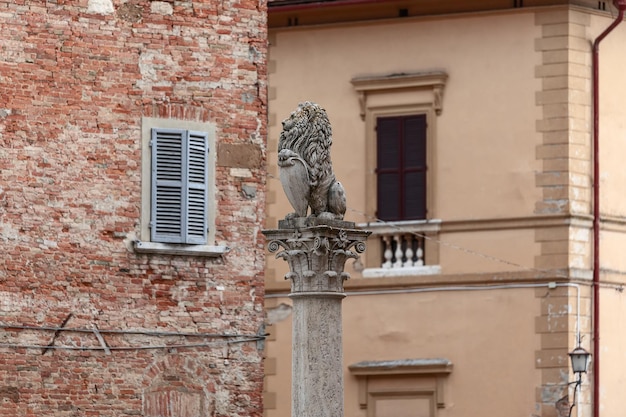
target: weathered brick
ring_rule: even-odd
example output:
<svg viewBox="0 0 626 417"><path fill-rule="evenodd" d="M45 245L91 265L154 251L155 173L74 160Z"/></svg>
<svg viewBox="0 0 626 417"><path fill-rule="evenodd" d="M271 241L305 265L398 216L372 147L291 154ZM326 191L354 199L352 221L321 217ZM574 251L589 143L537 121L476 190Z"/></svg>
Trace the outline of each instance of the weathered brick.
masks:
<svg viewBox="0 0 626 417"><path fill-rule="evenodd" d="M0 323L8 326L59 327L69 315L67 328L100 329L103 340L112 349L111 356L100 350L39 349L26 346L71 346L84 349L103 348L94 331L77 332L30 329L0 329L0 416L94 416L157 415L165 404L178 404L178 414L262 416L262 353L254 342L226 345L223 338L111 333L106 330L255 335L263 323L263 237L259 231L265 207L264 173L267 89L266 51L267 47L266 11L263 2L244 0L226 6L218 0L177 2L88 0L33 2L0 0L0 31L7 34L0 57L0 200L2 215L0 231ZM221 258L212 258L134 253L131 243L140 235L142 167L141 117L145 116L214 123L217 147L254 147L256 157L244 184L256 190L252 198L241 195L242 180L230 176L228 170L216 168L216 243L234 248ZM133 346L180 345L204 342L217 343L205 347L132 350Z"/></svg>

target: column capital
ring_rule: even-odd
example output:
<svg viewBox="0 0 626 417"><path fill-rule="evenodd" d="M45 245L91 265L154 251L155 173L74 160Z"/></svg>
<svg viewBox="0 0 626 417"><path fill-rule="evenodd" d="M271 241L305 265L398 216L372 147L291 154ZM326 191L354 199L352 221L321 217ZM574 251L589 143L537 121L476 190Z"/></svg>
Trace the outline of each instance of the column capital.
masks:
<svg viewBox="0 0 626 417"><path fill-rule="evenodd" d="M279 222L279 229L264 230L262 233L269 239L268 250L288 262L291 271L284 276L291 281L291 289L292 295L304 293L314 293L319 296L325 293L344 293L343 282L349 278L349 274L344 271L345 262L351 258L356 259L365 249L365 241L370 232L357 229L353 222L307 218L296 218Z"/></svg>

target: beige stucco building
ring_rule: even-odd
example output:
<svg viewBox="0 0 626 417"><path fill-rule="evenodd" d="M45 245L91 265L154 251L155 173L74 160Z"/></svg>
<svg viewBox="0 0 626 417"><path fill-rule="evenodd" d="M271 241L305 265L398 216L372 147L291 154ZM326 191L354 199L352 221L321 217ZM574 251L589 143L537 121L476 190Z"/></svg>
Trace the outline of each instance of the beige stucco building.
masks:
<svg viewBox="0 0 626 417"><path fill-rule="evenodd" d="M301 101L313 101L326 108L333 126L332 158L337 176L348 192L348 219L372 231L366 255L348 267L352 277L345 285L349 296L343 301L345 408L346 417L568 416L575 395L568 355L579 343L594 356L584 379L571 415L617 417L624 413L619 399L626 388L626 336L622 328L626 318L626 295L621 291L626 280L626 198L622 191L626 183L622 153L626 146L626 80L624 76L626 24L616 26L599 45L599 131L594 136L592 43L619 15L612 2L551 0L481 1L296 1L270 1L268 229L291 210L277 178L276 150L282 122ZM291 325L286 263L268 257L266 291L270 339L266 351L265 416L290 417L290 374ZM599 268L594 276L594 137L599 142Z"/></svg>

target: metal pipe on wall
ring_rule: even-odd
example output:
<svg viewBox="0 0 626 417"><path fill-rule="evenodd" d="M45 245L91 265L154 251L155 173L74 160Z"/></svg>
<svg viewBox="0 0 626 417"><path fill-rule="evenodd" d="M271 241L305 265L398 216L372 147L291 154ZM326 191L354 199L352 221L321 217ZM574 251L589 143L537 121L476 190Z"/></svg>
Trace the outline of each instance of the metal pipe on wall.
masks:
<svg viewBox="0 0 626 417"><path fill-rule="evenodd" d="M592 49L593 117L593 413L594 417L600 417L600 321L599 289L600 277L600 252L599 248L600 234L600 207L599 178L600 174L599 163L599 46L601 41L618 25L622 22L626 8L626 0L614 0L614 4L618 9L618 16L610 26L595 39Z"/></svg>

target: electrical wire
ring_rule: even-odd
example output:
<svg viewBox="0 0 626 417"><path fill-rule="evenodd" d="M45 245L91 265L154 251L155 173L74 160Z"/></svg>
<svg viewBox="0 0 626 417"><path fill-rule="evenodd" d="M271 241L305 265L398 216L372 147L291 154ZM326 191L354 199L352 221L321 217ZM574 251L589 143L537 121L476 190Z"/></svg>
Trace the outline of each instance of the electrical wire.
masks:
<svg viewBox="0 0 626 417"><path fill-rule="evenodd" d="M104 351L108 350L113 351L153 350L166 349L192 348L221 346L239 343L256 342L265 339L266 336L256 336L252 337L226 341L198 343L184 344L160 345L119 346L87 346L83 347L79 346L51 345L20 344L6 343L0 343L0 348L25 349L54 349L61 350L84 351Z"/></svg>
<svg viewBox="0 0 626 417"><path fill-rule="evenodd" d="M258 342L266 339L267 335L228 334L208 333L176 332L143 330L129 330L73 328L48 326L16 325L0 323L0 329L7 331L14 330L28 330L50 332L63 332L99 334L120 335L138 335L158 337L183 337L206 338L232 339L234 340L223 340L216 342L210 342L179 344L155 345L123 346L108 346L108 345L89 347L55 345L52 343L45 345L10 343L0 343L0 348L25 349L37 349L48 350L52 349L80 351L119 351L148 350L209 347L228 345L236 343Z"/></svg>
<svg viewBox="0 0 626 417"><path fill-rule="evenodd" d="M364 296L371 295L394 294L420 293L435 292L458 291L480 291L509 289L532 288L539 288L544 287L548 289L552 289L558 287L570 287L576 289L576 319L575 334L576 342L580 343L581 339L580 316L580 285L575 283L564 283L551 282L547 283L539 283L497 284L457 286L445 286L431 287L413 288L364 291L346 291L346 295L351 296Z"/></svg>
<svg viewBox="0 0 626 417"><path fill-rule="evenodd" d="M485 285L461 286L448 286L428 287L365 291L347 291L345 295L369 295L386 294L409 293L431 292L444 291L469 291L503 289L541 287L572 287L576 289L577 306L576 313L576 327L575 331L576 343L580 343L581 339L580 320L580 286L575 283L552 283L524 284L507 284ZM490 261L504 264L529 272L540 273L551 277L558 278L569 279L570 277L557 271L553 270L530 267L470 249L450 242L446 242L431 236L417 232L408 232L398 225L379 219L364 212L347 206L347 210L359 215L373 223L377 224L381 224L396 230L404 234L408 234L431 241L440 246L446 246L473 256L477 256ZM284 296L280 294L266 294L264 298L278 298ZM617 290L622 292L623 286L617 285ZM275 176L268 174L271 179L278 179Z"/></svg>
<svg viewBox="0 0 626 417"><path fill-rule="evenodd" d="M431 241L441 246L445 246L465 253L470 255L475 256L494 262L503 264L531 272L537 272L545 274L549 274L553 277L562 278L569 278L569 276L561 274L553 270L535 268L526 266L507 260L490 255L467 248L454 243L443 241L432 236L417 232L408 232L392 222L387 222L370 215L366 213L352 208L348 208L350 211L362 216L370 221L371 223L380 224L387 226L405 234L411 234L417 237Z"/></svg>
<svg viewBox="0 0 626 417"><path fill-rule="evenodd" d="M561 273L555 270L537 268L526 266L504 259L477 251L457 244L440 240L433 236L429 236L418 232L408 232L401 227L392 222L388 222L375 217L364 212L347 206L347 210L359 215L368 220L368 223L374 223L378 225L384 225L394 229L404 234L408 234L431 241L440 246L445 246L465 253L469 255L479 257L494 262L503 264L517 268L524 271L544 274L555 278L570 279L570 276ZM623 284L601 283L602 286L616 289L618 291L622 292L624 288ZM268 173L267 177L273 180L279 181L279 178ZM273 294L266 294L264 298L273 298Z"/></svg>
<svg viewBox="0 0 626 417"><path fill-rule="evenodd" d="M145 330L125 330L103 329L98 328L97 331L103 334L129 334L153 336L182 336L189 337L212 338L250 337L256 337L259 335L237 334L230 334L226 333L222 334L214 333L173 332ZM82 333L94 333L94 329L45 326L17 325L12 324L0 323L0 329L40 330L45 331L58 331Z"/></svg>
<svg viewBox="0 0 626 417"><path fill-rule="evenodd" d="M366 219L368 223L374 223L378 225L384 225L406 234L411 234L417 237L425 239L434 242L440 246L446 246L456 250L494 262L505 264L514 267L531 272L540 272L546 274L550 274L552 277L568 279L569 276L559 273L553 270L533 268L518 264L514 262L473 250L454 243L443 241L432 236L430 236L417 232L408 232L401 227L392 222L388 222L375 217L364 212L347 206L347 210L359 215ZM267 176L273 180L280 180L277 177L268 173Z"/></svg>

